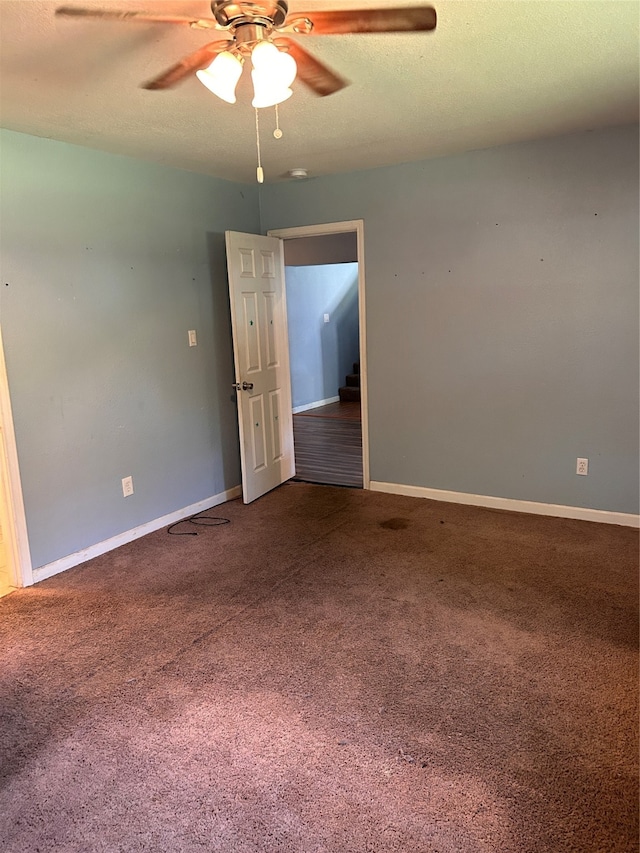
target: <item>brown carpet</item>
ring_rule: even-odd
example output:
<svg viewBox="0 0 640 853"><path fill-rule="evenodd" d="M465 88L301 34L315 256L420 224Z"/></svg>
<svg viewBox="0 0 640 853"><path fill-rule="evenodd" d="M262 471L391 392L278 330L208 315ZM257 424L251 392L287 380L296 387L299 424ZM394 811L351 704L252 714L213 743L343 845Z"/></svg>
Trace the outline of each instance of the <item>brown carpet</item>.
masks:
<svg viewBox="0 0 640 853"><path fill-rule="evenodd" d="M293 483L246 507L237 501L213 510L233 522L222 527L198 528L199 536L170 536L162 530L0 602L0 845L5 853L124 851L238 851L465 853L619 853L638 850L637 648L638 644L638 531L612 526L520 515L366 492Z"/></svg>

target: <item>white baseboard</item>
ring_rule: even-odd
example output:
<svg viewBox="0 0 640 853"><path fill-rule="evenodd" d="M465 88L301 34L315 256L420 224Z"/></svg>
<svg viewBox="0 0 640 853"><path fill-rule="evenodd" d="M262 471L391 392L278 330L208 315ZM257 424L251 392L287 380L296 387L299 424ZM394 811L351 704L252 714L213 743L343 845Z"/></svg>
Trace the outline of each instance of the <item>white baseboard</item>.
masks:
<svg viewBox="0 0 640 853"><path fill-rule="evenodd" d="M33 570L33 582L39 582L105 553L143 536L210 508L234 499L243 493L240 485L224 492L146 523L142 525L50 563Z"/></svg>
<svg viewBox="0 0 640 853"><path fill-rule="evenodd" d="M581 520L640 528L640 515L600 510L588 508L567 506L481 495L470 494L408 485L372 481L369 488L374 491L423 498L440 501L540 515Z"/></svg>
<svg viewBox="0 0 640 853"><path fill-rule="evenodd" d="M292 408L292 414L297 414L309 410L324 406L339 401L339 396L335 396L333 397L296 407Z"/></svg>

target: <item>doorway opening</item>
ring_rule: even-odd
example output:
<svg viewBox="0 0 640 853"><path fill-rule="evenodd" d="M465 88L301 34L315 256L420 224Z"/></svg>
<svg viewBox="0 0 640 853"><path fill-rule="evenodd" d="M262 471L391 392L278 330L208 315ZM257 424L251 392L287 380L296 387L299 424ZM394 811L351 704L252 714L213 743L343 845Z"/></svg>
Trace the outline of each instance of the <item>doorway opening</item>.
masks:
<svg viewBox="0 0 640 853"><path fill-rule="evenodd" d="M18 464L16 444L1 330L0 327L0 596L8 594L17 588L33 584L33 577Z"/></svg>
<svg viewBox="0 0 640 853"><path fill-rule="evenodd" d="M4 487L3 486L4 476L0 480L0 597L5 595L14 590L13 573L9 560L10 551L7 541L7 532L8 526L5 520L8 516L8 506Z"/></svg>
<svg viewBox="0 0 640 853"><path fill-rule="evenodd" d="M368 488L368 459L364 325L364 273L362 256L363 226L361 221L269 231L284 241L285 276L292 397L292 407L296 479L321 484Z"/></svg>

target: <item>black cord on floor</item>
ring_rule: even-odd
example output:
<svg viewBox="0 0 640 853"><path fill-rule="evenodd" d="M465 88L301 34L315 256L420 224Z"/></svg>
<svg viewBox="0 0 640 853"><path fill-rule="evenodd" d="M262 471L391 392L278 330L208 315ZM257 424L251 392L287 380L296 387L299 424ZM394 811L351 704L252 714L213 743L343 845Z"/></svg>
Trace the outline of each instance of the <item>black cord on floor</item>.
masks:
<svg viewBox="0 0 640 853"><path fill-rule="evenodd" d="M190 517L181 520L173 524L167 529L167 533L171 535L198 535L198 531L192 531L174 532L174 528L182 524L190 524L210 527L213 526L218 526L230 523L230 519L205 515L203 514L206 510L202 513L198 513Z"/></svg>

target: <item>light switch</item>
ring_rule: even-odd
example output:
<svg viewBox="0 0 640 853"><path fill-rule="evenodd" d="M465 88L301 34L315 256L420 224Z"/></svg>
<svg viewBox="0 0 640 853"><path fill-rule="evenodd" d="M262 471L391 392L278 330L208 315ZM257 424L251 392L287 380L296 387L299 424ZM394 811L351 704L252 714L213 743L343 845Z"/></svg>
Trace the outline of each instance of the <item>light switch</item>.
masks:
<svg viewBox="0 0 640 853"><path fill-rule="evenodd" d="M192 347L197 346L197 339L196 330L189 330L188 335L189 342L189 346Z"/></svg>
<svg viewBox="0 0 640 853"><path fill-rule="evenodd" d="M324 317L323 317L325 325L326 324L330 322L330 316L328 313L324 313Z"/></svg>

